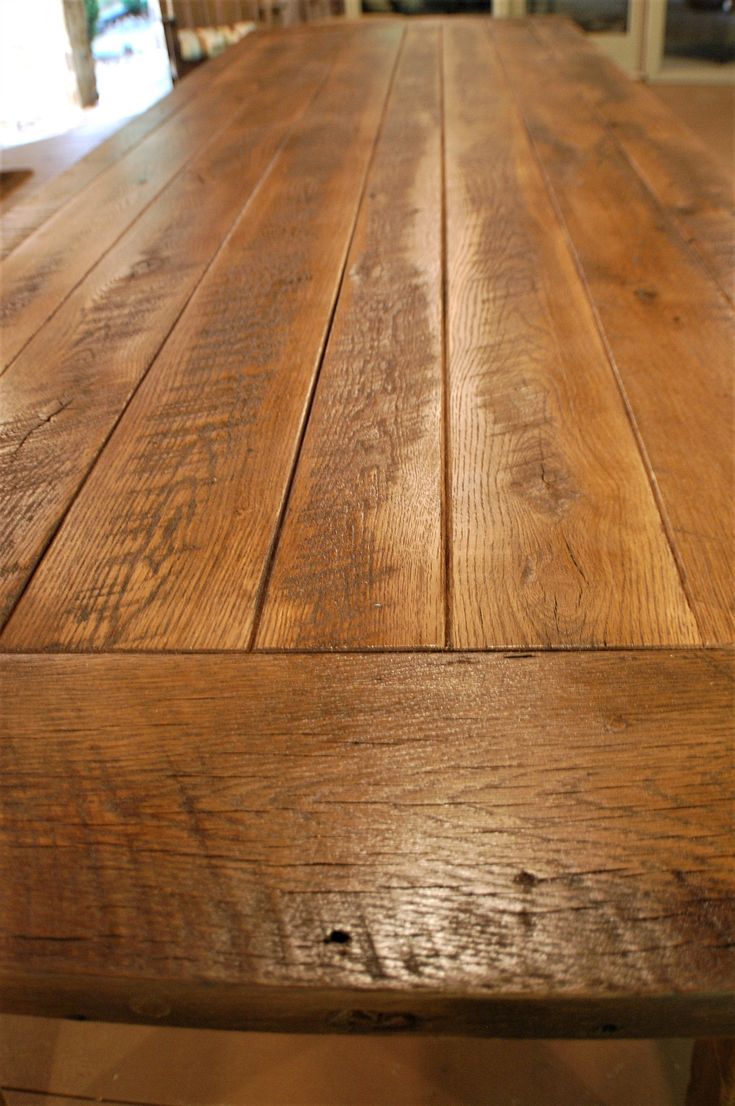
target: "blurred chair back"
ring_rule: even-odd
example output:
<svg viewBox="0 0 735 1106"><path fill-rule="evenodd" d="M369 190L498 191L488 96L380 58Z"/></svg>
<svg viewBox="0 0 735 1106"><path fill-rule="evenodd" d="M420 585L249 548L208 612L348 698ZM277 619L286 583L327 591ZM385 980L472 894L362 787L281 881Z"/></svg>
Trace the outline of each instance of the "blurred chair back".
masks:
<svg viewBox="0 0 735 1106"><path fill-rule="evenodd" d="M344 14L344 4L339 0L173 0L172 7L177 29L198 29L231 27L250 22L267 25L287 25Z"/></svg>
<svg viewBox="0 0 735 1106"><path fill-rule="evenodd" d="M359 0L162 0L163 23L173 79L177 79L208 58L216 56L260 25L269 26L284 26L345 15L345 2L359 3Z"/></svg>

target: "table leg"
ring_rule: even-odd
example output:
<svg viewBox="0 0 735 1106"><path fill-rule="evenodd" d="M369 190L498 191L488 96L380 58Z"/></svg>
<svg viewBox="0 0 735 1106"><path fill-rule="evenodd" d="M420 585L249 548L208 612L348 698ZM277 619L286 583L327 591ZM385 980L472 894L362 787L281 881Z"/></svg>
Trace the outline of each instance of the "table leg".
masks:
<svg viewBox="0 0 735 1106"><path fill-rule="evenodd" d="M691 1065L690 1077L685 1106L735 1106L735 1038L701 1039L695 1042Z"/></svg>

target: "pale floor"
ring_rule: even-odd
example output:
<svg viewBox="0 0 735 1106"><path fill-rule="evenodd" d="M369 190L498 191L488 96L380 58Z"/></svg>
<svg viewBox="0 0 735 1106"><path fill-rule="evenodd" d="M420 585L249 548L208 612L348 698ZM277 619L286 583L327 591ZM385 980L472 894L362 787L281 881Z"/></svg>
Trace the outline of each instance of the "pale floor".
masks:
<svg viewBox="0 0 735 1106"><path fill-rule="evenodd" d="M5 1015L0 1018L0 1084L8 1106L73 1106L73 1102L138 1103L159 1106L683 1106L691 1047L686 1041L530 1042L444 1038L285 1036L65 1022Z"/></svg>
<svg viewBox="0 0 735 1106"><path fill-rule="evenodd" d="M7 1106L69 1106L86 1101L184 1106L473 1106L680 1106L684 1101L691 1044L682 1041L530 1042L441 1038L355 1038L224 1033L82 1023L0 1016L0 1082ZM722 87L658 85L653 89L703 140L729 171L734 165L733 91ZM26 194L85 154L115 127L85 127L64 136L3 152L3 168L32 168L35 176L10 195L6 204Z"/></svg>

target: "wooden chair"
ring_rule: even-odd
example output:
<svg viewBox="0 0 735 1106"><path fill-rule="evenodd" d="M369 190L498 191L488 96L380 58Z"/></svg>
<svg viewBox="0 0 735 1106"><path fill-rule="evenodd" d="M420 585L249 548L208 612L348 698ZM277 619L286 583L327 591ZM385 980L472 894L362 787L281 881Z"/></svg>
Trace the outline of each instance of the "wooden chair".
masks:
<svg viewBox="0 0 735 1106"><path fill-rule="evenodd" d="M258 26L285 26L333 17L346 14L344 0L167 0L163 0L162 11L167 44L174 77L180 77L202 61L219 53L239 37Z"/></svg>

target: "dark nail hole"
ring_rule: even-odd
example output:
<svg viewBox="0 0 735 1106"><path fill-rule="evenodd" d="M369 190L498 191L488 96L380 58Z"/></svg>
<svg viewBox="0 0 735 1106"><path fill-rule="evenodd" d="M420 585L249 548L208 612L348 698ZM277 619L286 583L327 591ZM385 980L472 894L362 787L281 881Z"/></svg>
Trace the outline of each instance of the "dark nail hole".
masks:
<svg viewBox="0 0 735 1106"><path fill-rule="evenodd" d="M525 870L521 870L513 879L514 883L525 888L531 888L536 886L539 882L539 877Z"/></svg>
<svg viewBox="0 0 735 1106"><path fill-rule="evenodd" d="M75 1014L69 1016L67 1020L71 1020L79 1022L86 1022L88 1019L86 1015L80 1014Z"/></svg>
<svg viewBox="0 0 735 1106"><path fill-rule="evenodd" d="M609 1023L600 1026L600 1033L608 1035L618 1032L619 1028L617 1025Z"/></svg>
<svg viewBox="0 0 735 1106"><path fill-rule="evenodd" d="M323 943L348 944L351 940L351 935L346 931L339 929L333 929Z"/></svg>

